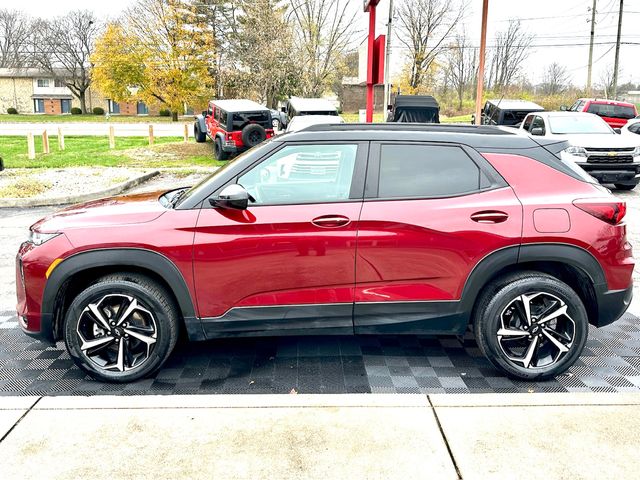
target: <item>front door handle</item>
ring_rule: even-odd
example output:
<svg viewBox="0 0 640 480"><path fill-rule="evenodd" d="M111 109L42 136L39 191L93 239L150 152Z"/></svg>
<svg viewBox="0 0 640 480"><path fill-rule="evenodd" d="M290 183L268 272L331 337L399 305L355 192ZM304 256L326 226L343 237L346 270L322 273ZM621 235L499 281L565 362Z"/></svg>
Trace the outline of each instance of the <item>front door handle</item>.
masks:
<svg viewBox="0 0 640 480"><path fill-rule="evenodd" d="M350 218L340 215L325 215L323 216L317 217L312 220L311 223L319 227L326 228L336 228L345 226L350 223Z"/></svg>
<svg viewBox="0 0 640 480"><path fill-rule="evenodd" d="M505 222L509 217L507 213L500 211L495 211L489 210L487 211L482 211L473 213L470 217L472 220L478 222L478 223L493 224Z"/></svg>

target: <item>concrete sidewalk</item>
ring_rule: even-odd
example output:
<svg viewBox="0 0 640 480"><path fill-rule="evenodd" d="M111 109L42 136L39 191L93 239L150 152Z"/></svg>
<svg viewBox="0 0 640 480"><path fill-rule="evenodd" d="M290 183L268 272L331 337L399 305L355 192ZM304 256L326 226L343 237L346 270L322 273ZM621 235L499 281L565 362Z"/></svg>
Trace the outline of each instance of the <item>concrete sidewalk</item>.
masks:
<svg viewBox="0 0 640 480"><path fill-rule="evenodd" d="M50 478L191 478L242 479L349 479L595 478L635 478L640 470L640 394L483 394L475 395L299 395L83 397L0 397L0 475L3 479Z"/></svg>

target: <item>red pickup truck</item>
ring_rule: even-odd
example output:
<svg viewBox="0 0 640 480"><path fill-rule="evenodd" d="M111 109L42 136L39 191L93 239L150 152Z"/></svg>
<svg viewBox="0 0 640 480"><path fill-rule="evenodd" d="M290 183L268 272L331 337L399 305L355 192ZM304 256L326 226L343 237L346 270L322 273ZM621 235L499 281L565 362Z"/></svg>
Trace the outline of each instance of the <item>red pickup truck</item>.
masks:
<svg viewBox="0 0 640 480"><path fill-rule="evenodd" d="M580 98L567 110L579 112L587 112L595 114L603 118L603 120L613 128L620 128L624 126L628 120L638 115L637 109L635 105L631 103L604 99L598 99Z"/></svg>

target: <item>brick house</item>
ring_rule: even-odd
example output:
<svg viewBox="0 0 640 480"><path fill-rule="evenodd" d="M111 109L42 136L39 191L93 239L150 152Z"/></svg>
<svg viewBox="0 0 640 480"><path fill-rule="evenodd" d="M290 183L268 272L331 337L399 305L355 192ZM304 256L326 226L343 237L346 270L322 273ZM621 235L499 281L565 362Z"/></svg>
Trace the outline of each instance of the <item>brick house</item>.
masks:
<svg viewBox="0 0 640 480"><path fill-rule="evenodd" d="M7 109L12 107L22 114L68 114L73 107L80 107L80 102L66 86L63 82L54 78L48 73L36 68L0 68L0 114L7 114ZM122 102L118 103L104 97L95 89L89 88L86 93L86 101L88 112L95 107L100 107L110 114L139 115L158 115L158 108L147 107L143 102Z"/></svg>

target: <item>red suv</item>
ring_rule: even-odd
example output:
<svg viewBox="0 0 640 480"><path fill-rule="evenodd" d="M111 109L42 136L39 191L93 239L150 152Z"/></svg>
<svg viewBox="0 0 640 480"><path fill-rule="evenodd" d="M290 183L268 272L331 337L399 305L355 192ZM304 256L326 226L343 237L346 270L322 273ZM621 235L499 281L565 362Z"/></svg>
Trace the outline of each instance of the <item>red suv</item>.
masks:
<svg viewBox="0 0 640 480"><path fill-rule="evenodd" d="M589 323L603 327L619 318L631 302L633 259L624 221L625 205L571 162L564 162L556 155L567 147L566 142L527 137L493 127L398 124L358 125L320 125L272 139L236 158L194 188L109 198L70 207L36 222L18 253L16 270L19 320L26 333L51 343L62 339L76 364L96 378L117 383L137 379L156 371L170 354L182 328L192 341L235 336L410 334L462 335L471 324L483 354L503 373L526 379L556 376L575 362L586 343Z"/></svg>
<svg viewBox="0 0 640 480"><path fill-rule="evenodd" d="M634 104L625 102L602 99L598 99L580 98L567 110L572 111L593 113L601 117L613 128L620 128L624 126L628 120L633 118L638 115L637 109Z"/></svg>
<svg viewBox="0 0 640 480"><path fill-rule="evenodd" d="M235 155L255 146L274 135L273 122L270 110L254 101L239 99L241 100L216 100L210 102L208 110L197 116L194 125L194 135L196 142L202 143L206 141L207 135L214 141L214 155L217 160L226 160Z"/></svg>

